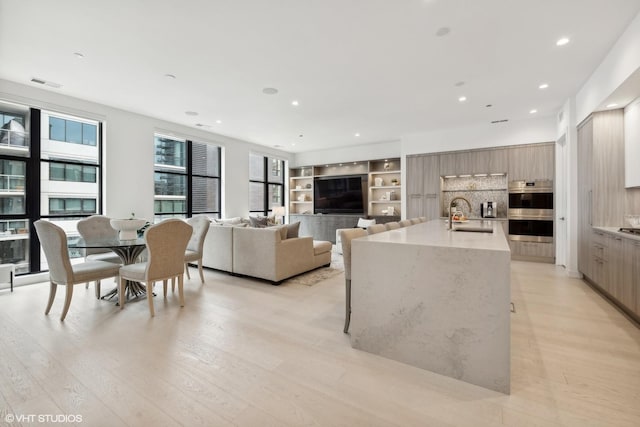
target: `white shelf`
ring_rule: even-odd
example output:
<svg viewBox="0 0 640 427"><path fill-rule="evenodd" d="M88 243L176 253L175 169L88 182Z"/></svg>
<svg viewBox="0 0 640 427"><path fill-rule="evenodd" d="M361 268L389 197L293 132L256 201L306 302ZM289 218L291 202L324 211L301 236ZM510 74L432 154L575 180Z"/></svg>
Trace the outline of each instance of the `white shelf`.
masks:
<svg viewBox="0 0 640 427"><path fill-rule="evenodd" d="M401 200L379 200L381 201L375 200L377 201L370 201L370 203L381 203L385 204L394 203L401 203Z"/></svg>
<svg viewBox="0 0 640 427"><path fill-rule="evenodd" d="M302 179L313 179L313 176L297 176L295 177L291 177L289 178L293 180Z"/></svg>
<svg viewBox="0 0 640 427"><path fill-rule="evenodd" d="M378 189L399 189L402 187L399 185L395 185L390 186L370 186L369 188L373 190Z"/></svg>
<svg viewBox="0 0 640 427"><path fill-rule="evenodd" d="M294 204L299 204L312 203L312 201L292 201L289 203Z"/></svg>
<svg viewBox="0 0 640 427"><path fill-rule="evenodd" d="M398 174L401 172L398 170L394 170L392 171L374 171L370 172L371 175L375 175L392 174Z"/></svg>
<svg viewBox="0 0 640 427"><path fill-rule="evenodd" d="M307 191L311 191L314 189L310 188L307 188L303 189L291 189L290 191L296 192Z"/></svg>

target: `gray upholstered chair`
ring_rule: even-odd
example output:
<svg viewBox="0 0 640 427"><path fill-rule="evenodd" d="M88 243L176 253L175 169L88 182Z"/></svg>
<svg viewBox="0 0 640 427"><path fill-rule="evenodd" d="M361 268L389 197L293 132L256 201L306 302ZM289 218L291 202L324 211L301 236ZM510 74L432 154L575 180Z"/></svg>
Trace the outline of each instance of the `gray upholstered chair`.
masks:
<svg viewBox="0 0 640 427"><path fill-rule="evenodd" d="M374 234L386 231L386 229L385 224L376 224L369 226L366 230L368 234Z"/></svg>
<svg viewBox="0 0 640 427"><path fill-rule="evenodd" d="M146 283L147 289L147 297L150 315L154 317L153 292L153 286L156 281L163 281L163 293L166 298L167 291L167 281L177 279L180 305L184 307L183 281L184 267L184 257L187 246L193 232L193 228L183 220L177 219L167 219L161 222L151 226L146 230L144 235L147 247L148 258L146 262L127 265L120 267L119 299L120 309L124 308L125 300L125 281L129 280Z"/></svg>
<svg viewBox="0 0 640 427"><path fill-rule="evenodd" d="M112 228L110 224L110 218L100 215L92 215L77 222L77 228L80 235L84 240L118 238L118 231ZM116 264L122 264L121 258L111 250L106 248L84 248L85 261L101 261L110 262ZM100 281L98 280L95 285L96 298L100 298ZM90 284L87 282L86 287Z"/></svg>
<svg viewBox="0 0 640 427"><path fill-rule="evenodd" d="M422 222L421 221L419 218L411 218L410 220L412 225L418 224Z"/></svg>
<svg viewBox="0 0 640 427"><path fill-rule="evenodd" d="M399 223L399 225L401 228L411 226L412 224L411 220L407 219L403 220L402 219Z"/></svg>
<svg viewBox="0 0 640 427"><path fill-rule="evenodd" d="M187 223L191 225L193 229L192 236L188 243L184 258L185 260L185 270L188 278L190 279L190 276L188 267L188 263L197 261L199 274L203 284L204 282L203 267L202 262L204 241L210 226L210 222L209 218L203 215L198 216L187 219ZM173 282L172 283L172 290L173 288Z"/></svg>
<svg viewBox="0 0 640 427"><path fill-rule="evenodd" d="M74 285L99 280L106 278L117 276L120 266L116 264L103 261L88 261L72 265L70 261L67 244L67 236L62 228L48 221L38 220L34 224L39 239L46 257L49 269L50 279L50 292L45 314L49 313L53 303L58 285L66 285L66 296L61 318L61 322L66 317L72 297Z"/></svg>
<svg viewBox="0 0 640 427"><path fill-rule="evenodd" d="M368 235L367 231L359 228L354 228L352 229L345 229L341 230L341 241L343 254L346 291L346 308L344 329L343 332L347 333L349 328L351 312L351 259L352 261L351 252L351 241L356 238L362 237Z"/></svg>
<svg viewBox="0 0 640 427"><path fill-rule="evenodd" d="M400 228L400 227L399 223L394 221L395 222L391 222L385 223L385 226L387 230L395 230Z"/></svg>

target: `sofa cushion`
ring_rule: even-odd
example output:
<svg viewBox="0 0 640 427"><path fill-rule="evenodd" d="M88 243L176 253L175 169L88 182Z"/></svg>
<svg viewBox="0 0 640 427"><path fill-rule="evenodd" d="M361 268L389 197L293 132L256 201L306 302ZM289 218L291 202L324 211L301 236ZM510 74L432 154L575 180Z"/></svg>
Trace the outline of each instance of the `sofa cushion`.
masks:
<svg viewBox="0 0 640 427"><path fill-rule="evenodd" d="M322 254L327 252L331 252L332 247L332 243L328 241L318 241L314 240L313 243L314 255L317 255Z"/></svg>
<svg viewBox="0 0 640 427"><path fill-rule="evenodd" d="M242 218L240 217L232 217L234 218L222 219L216 219L212 220L217 224L222 225L234 225L241 224L242 222Z"/></svg>

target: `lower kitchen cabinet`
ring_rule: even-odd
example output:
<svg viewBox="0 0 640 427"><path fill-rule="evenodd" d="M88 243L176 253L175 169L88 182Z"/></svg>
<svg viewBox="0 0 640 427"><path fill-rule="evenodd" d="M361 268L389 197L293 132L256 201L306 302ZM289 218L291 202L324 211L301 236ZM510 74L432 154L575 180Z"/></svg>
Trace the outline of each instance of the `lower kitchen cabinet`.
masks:
<svg viewBox="0 0 640 427"><path fill-rule="evenodd" d="M540 261L547 262L552 261L555 255L554 244L552 243L525 242L519 241L509 241L511 251L512 259L521 260Z"/></svg>
<svg viewBox="0 0 640 427"><path fill-rule="evenodd" d="M590 282L594 284L613 301L628 313L634 315L640 323L640 241L622 236L620 233L607 233L600 230L593 230L591 238L591 262L588 275L584 272Z"/></svg>

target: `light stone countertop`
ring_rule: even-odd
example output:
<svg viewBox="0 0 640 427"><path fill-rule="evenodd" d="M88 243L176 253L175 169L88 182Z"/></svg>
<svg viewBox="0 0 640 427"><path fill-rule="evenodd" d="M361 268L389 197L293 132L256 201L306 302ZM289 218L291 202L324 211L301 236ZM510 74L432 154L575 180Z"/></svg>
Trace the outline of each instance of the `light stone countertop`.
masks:
<svg viewBox="0 0 640 427"><path fill-rule="evenodd" d="M460 225L471 226L493 227L494 233L463 232L449 231L444 220L433 220L352 240L351 324L350 329L352 347L503 393L510 392L510 252L501 221L469 221Z"/></svg>
<svg viewBox="0 0 640 427"><path fill-rule="evenodd" d="M633 240L640 241L640 235L636 235L629 233L619 231L620 227L604 227L594 226L593 229L597 230L619 237L625 238Z"/></svg>
<svg viewBox="0 0 640 427"><path fill-rule="evenodd" d="M490 233L451 231L447 229L446 220L435 220L422 223L411 226L367 236L360 239L380 242L456 248L477 249L511 252L504 234L501 221L486 220L470 220L453 226L493 227L494 232Z"/></svg>

